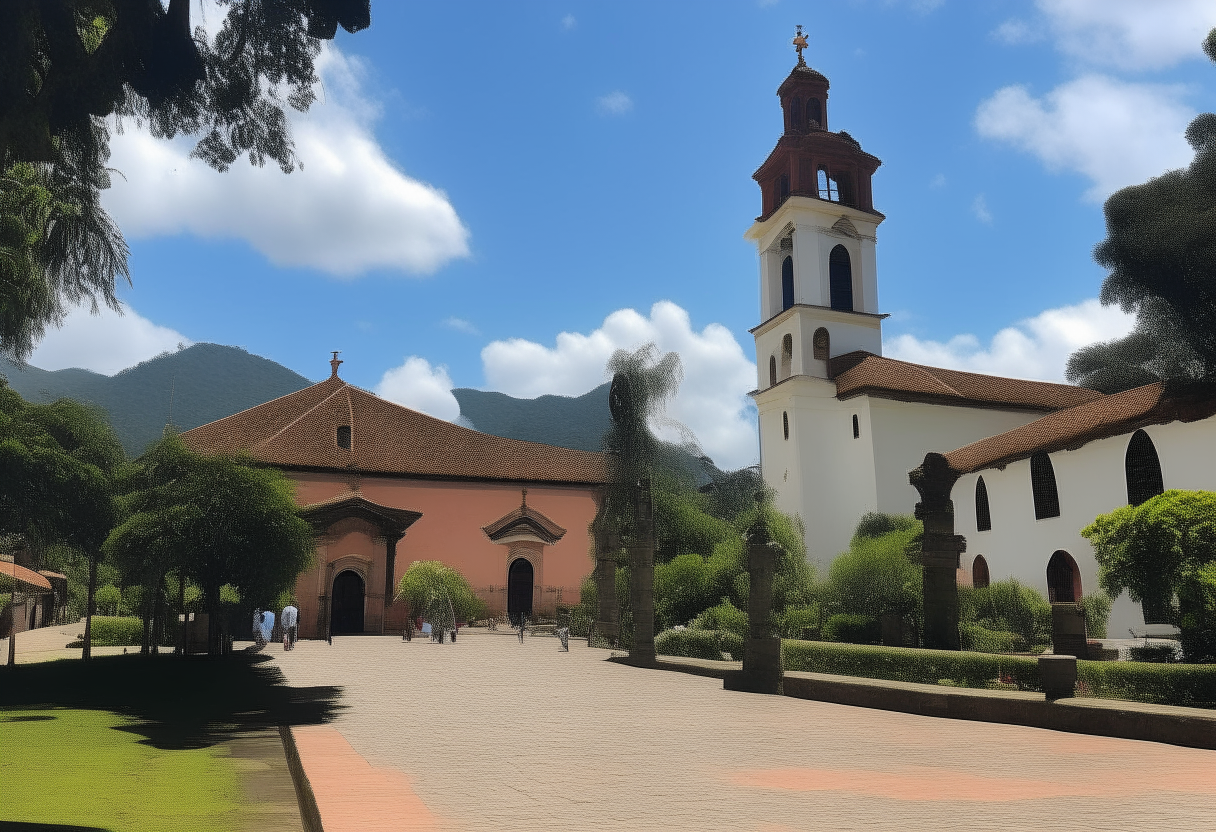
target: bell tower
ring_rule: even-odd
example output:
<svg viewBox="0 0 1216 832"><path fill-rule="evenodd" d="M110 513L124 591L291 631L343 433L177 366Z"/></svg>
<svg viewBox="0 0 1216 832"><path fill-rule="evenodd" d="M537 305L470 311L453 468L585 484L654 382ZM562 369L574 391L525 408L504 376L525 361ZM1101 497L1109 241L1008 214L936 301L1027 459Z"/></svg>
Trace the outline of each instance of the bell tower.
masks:
<svg viewBox="0 0 1216 832"><path fill-rule="evenodd" d="M881 355L881 319L887 316L878 313L876 262L876 228L885 217L873 208L871 178L881 163L846 132L830 132L828 107L829 79L806 64L802 52L808 43L800 25L794 42L799 61L777 90L783 114L783 131L770 155L753 175L762 190L761 213L744 236L756 244L760 255L760 325L752 330L756 340L759 391L797 375L829 380L829 358L859 350Z"/></svg>

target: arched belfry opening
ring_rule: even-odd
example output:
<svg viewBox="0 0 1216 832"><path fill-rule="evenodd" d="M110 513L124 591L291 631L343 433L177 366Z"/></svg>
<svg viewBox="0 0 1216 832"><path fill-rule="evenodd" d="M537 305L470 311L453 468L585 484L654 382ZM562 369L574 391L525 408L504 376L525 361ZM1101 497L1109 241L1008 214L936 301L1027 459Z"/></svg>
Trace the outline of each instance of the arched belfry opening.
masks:
<svg viewBox="0 0 1216 832"><path fill-rule="evenodd" d="M364 632L365 602L366 591L364 579L357 571L347 569L339 573L333 580L331 633L335 635L348 634L359 634Z"/></svg>
<svg viewBox="0 0 1216 832"><path fill-rule="evenodd" d="M782 301L782 311L786 310L792 307L795 301L794 296L794 275L793 260L792 256L787 256L782 260L781 273Z"/></svg>
<svg viewBox="0 0 1216 832"><path fill-rule="evenodd" d="M830 305L833 310L854 311L852 268L850 254L844 245L836 245L831 251L829 260Z"/></svg>
<svg viewBox="0 0 1216 832"><path fill-rule="evenodd" d="M1047 567L1047 577L1049 601L1053 603L1074 603L1080 600L1082 593L1081 579L1079 569L1075 561L1067 551L1057 550L1050 558Z"/></svg>
<svg viewBox="0 0 1216 832"><path fill-rule="evenodd" d="M534 580L534 570L530 561L524 557L516 557L510 564L508 572L507 601L507 614L512 622L518 622L521 616L532 617L533 612Z"/></svg>
<svg viewBox="0 0 1216 832"><path fill-rule="evenodd" d="M1137 429L1129 441L1125 456L1125 470L1127 497L1129 505L1137 506L1164 492L1164 483L1159 458L1152 440L1143 429Z"/></svg>

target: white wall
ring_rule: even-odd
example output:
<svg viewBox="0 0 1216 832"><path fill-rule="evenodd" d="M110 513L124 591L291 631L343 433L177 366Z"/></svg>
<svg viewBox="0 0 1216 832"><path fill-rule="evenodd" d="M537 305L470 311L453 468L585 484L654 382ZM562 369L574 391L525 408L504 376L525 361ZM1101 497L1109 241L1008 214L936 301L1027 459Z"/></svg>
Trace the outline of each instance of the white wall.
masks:
<svg viewBox="0 0 1216 832"><path fill-rule="evenodd" d="M1061 517L1035 520L1028 459L1013 463L1002 470L990 469L961 477L953 489L957 533L967 536L967 551L962 560L967 567L978 553L985 555L992 580L1014 577L1047 595L1046 568L1049 557L1057 550L1067 551L1079 565L1083 593L1098 591L1097 566L1090 543L1079 534L1095 517L1127 504L1124 460L1130 433L1089 443L1079 449L1050 454L1060 499ZM1216 490L1216 417L1189 424L1180 422L1146 427L1160 458L1165 489ZM1145 627L1140 607L1125 594L1114 602L1108 629L1110 638L1127 637L1129 627L1141 634ZM985 532L976 531L974 492L977 480L982 474L988 493L993 530Z"/></svg>

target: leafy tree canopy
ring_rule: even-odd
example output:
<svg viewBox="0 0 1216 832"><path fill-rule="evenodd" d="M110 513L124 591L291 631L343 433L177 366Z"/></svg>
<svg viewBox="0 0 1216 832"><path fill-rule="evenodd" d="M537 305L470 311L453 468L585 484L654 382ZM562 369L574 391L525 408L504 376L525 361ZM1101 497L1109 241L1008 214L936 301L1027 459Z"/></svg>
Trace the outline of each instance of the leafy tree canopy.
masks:
<svg viewBox="0 0 1216 832"><path fill-rule="evenodd" d="M1181 631L1182 648L1189 661L1216 661L1216 492L1169 490L1137 506L1128 505L1101 516L1080 532L1093 546L1099 569L1099 583L1107 594L1115 598L1126 589L1132 600L1170 610Z"/></svg>
<svg viewBox="0 0 1216 832"><path fill-rule="evenodd" d="M1186 137L1196 154L1188 169L1169 172L1140 185L1125 188L1112 195L1104 205L1108 237L1095 248L1095 260L1110 271L1102 286L1100 298L1104 304L1119 304L1124 311L1137 313L1137 328L1127 337L1083 348L1071 357L1067 369L1068 380L1106 392L1115 392L1159 380L1182 381L1216 378L1216 114L1206 113L1198 115L1187 128ZM1216 28L1203 43L1206 54L1216 62Z"/></svg>
<svg viewBox="0 0 1216 832"><path fill-rule="evenodd" d="M423 616L437 626L450 628L458 621L471 621L484 614L484 602L477 598L468 582L459 571L438 561L415 561L406 571L398 583L397 598L406 600L410 606L411 614Z"/></svg>

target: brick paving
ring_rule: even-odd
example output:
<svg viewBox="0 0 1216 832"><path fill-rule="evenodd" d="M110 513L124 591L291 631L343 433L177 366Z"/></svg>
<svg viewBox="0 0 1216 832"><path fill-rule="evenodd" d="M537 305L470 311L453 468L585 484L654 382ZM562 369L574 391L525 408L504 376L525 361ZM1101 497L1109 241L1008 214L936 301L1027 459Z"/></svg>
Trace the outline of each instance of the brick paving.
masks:
<svg viewBox="0 0 1216 832"><path fill-rule="evenodd" d="M572 641L570 653L559 653L556 638L527 638L522 646L510 635L464 632L454 646L384 637L336 637L333 645L302 641L294 652L268 649L293 685L341 684L346 708L331 727L300 730L297 739L327 830L393 828L385 816L400 815L399 828L473 830L832 830L1172 830L1214 829L1216 752L1022 727L941 719L780 697L725 692L719 680L669 672L641 670L603 661L608 654Z"/></svg>

